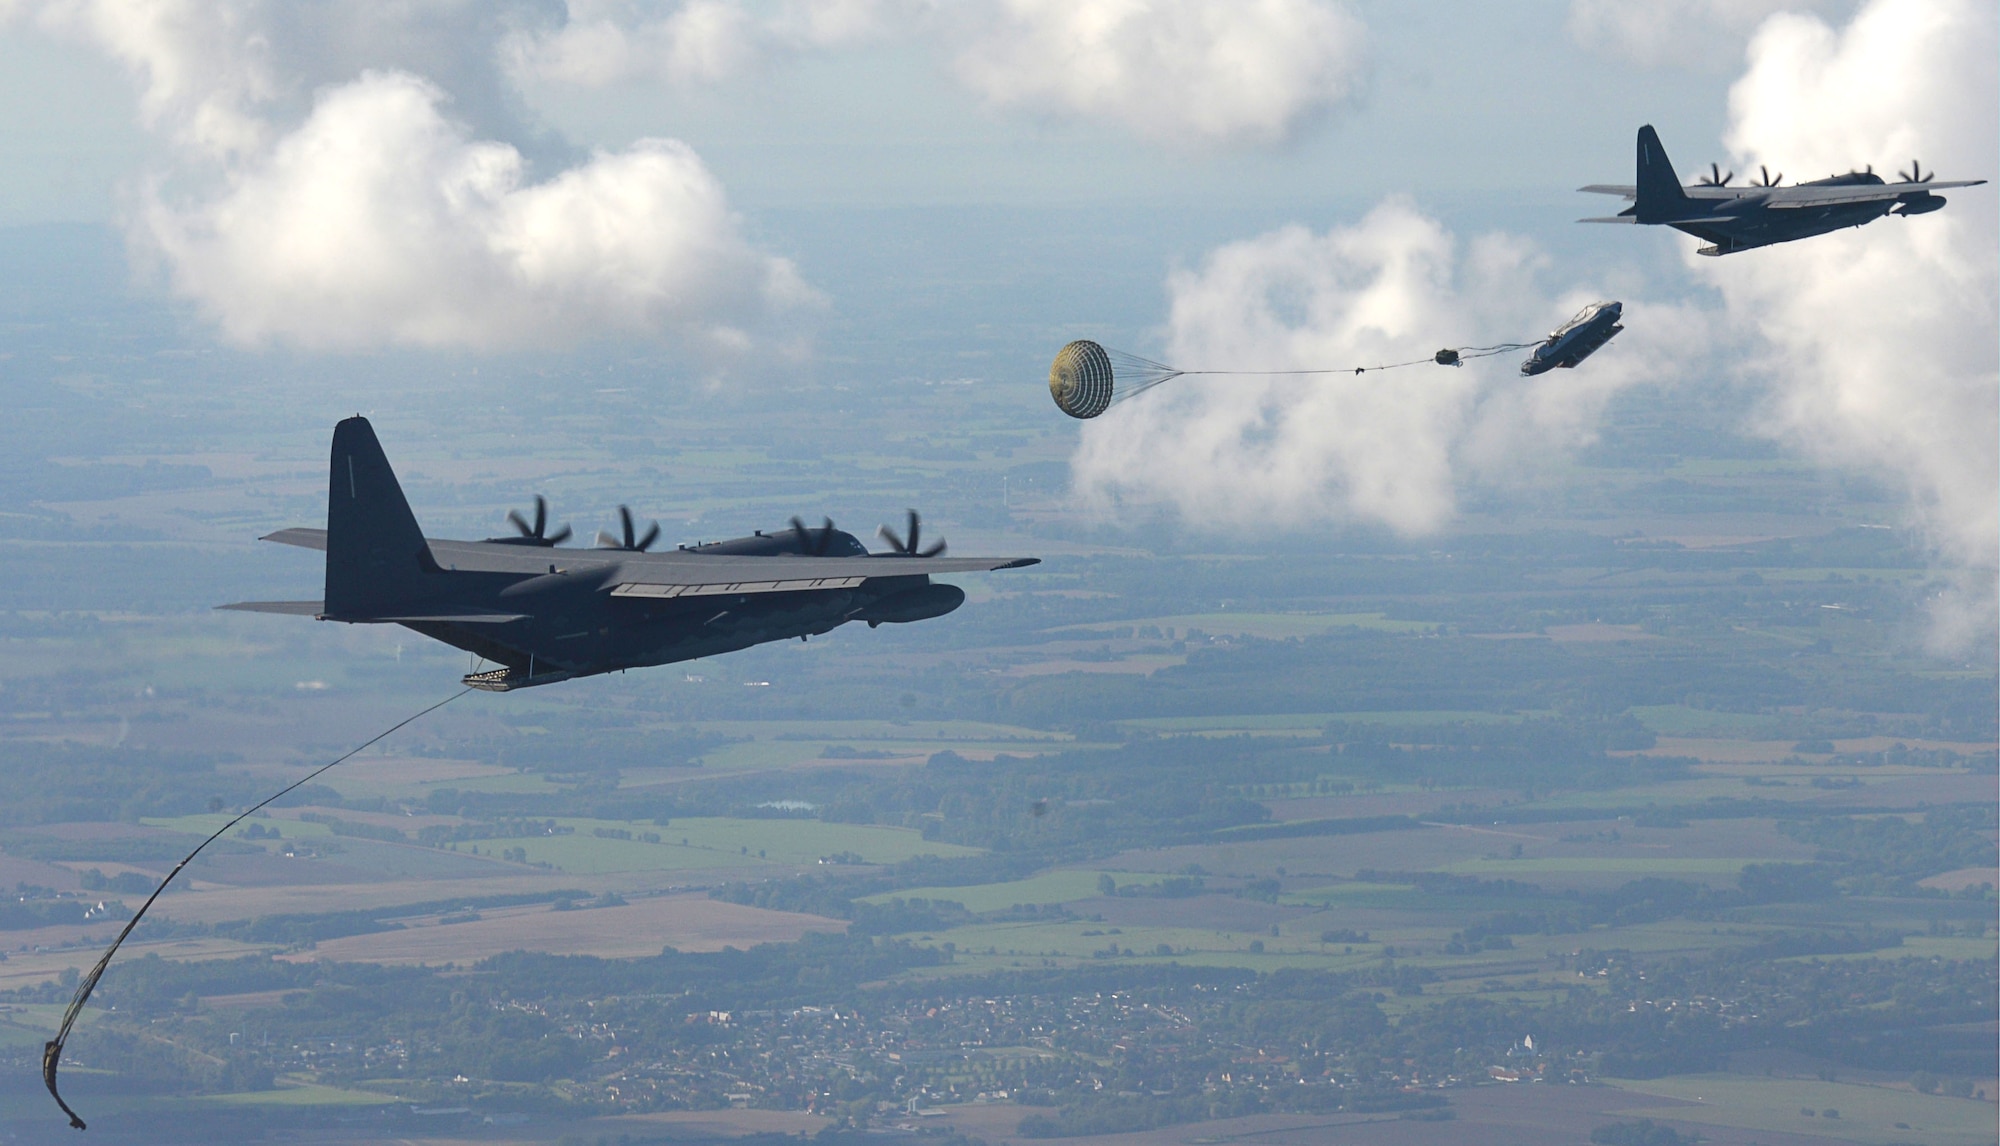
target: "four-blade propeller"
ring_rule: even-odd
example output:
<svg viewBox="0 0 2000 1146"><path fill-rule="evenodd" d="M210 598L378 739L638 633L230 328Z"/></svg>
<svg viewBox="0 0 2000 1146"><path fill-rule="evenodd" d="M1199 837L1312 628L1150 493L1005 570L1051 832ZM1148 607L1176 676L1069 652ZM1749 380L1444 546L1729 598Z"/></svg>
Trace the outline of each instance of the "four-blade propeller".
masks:
<svg viewBox="0 0 2000 1146"><path fill-rule="evenodd" d="M536 494L532 521L517 510L508 511L507 518L521 536L517 543L551 547L571 538L572 530L566 523L552 533L547 532L548 506L546 498ZM597 548L645 553L658 539L662 529L657 521L650 522L643 533L639 532L629 506L618 507L620 535L601 530L596 535ZM928 546L921 546L921 517L911 508L907 520L907 538L885 526L878 528L878 535L887 542L896 555L927 558L939 556L947 550L947 543L941 539ZM832 518L824 518L821 527L808 527L800 517L794 516L790 522L801 556L825 557L838 533Z"/></svg>
<svg viewBox="0 0 2000 1146"><path fill-rule="evenodd" d="M946 551L946 543L941 539L928 548L919 548L921 522L918 512L912 509L907 511L908 515L907 541L885 526L878 527L878 536L887 541L896 554L907 557L937 557Z"/></svg>
<svg viewBox="0 0 2000 1146"><path fill-rule="evenodd" d="M571 528L565 523L553 534L545 534L548 518L548 503L544 496L537 494L534 498L534 514L532 524L517 510L510 510L506 518L519 532L522 543L544 546L554 546L572 536Z"/></svg>
<svg viewBox="0 0 2000 1146"><path fill-rule="evenodd" d="M816 531L808 528L799 516L793 516L790 522L799 546L799 552L803 555L819 557L826 555L836 533L835 526L830 517L824 518L822 527Z"/></svg>
<svg viewBox="0 0 2000 1146"><path fill-rule="evenodd" d="M1723 175L1718 164L1712 163L1710 174L1699 179L1700 186L1726 187L1735 176L1733 171Z"/></svg>
<svg viewBox="0 0 2000 1146"><path fill-rule="evenodd" d="M615 537L604 531L597 533L596 543L599 548L641 552L647 550L659 537L661 530L657 521L651 522L643 535L636 534L634 518L628 506L622 505L618 509L622 530L622 537Z"/></svg>
<svg viewBox="0 0 2000 1146"><path fill-rule="evenodd" d="M1934 177L1934 172L1928 173L1923 172L1918 162L1913 158L1910 171L1906 172L1899 172L1899 176L1904 183L1929 183Z"/></svg>

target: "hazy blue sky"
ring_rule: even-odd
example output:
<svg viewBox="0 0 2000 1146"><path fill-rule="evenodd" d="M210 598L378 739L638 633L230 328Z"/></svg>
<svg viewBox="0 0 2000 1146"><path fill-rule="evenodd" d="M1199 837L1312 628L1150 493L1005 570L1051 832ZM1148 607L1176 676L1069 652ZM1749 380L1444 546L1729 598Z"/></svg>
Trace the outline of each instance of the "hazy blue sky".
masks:
<svg viewBox="0 0 2000 1146"><path fill-rule="evenodd" d="M1505 191L1572 207L1577 184L1623 175L1637 123L1656 122L1687 165L1720 156L1728 87L1741 67L1742 37L1718 36L1719 55L1642 67L1620 54L1578 44L1563 0L1494 5L1459 1L1422 4L1366 3L1351 6L1367 29L1356 98L1307 118L1292 140L1274 147L1175 145L1136 139L1115 125L989 108L950 76L950 63L922 39L885 40L758 66L710 85L680 85L637 78L596 89L531 82L523 100L532 115L576 145L618 147L644 136L670 136L692 143L745 210L765 205L1066 204L1174 199L1261 204L1373 199L1389 192ZM49 35L17 17L0 40L0 225L115 218L120 191L163 157L139 125L135 86L118 64L72 37ZM1169 87L1177 78L1162 73L1149 81Z"/></svg>
<svg viewBox="0 0 2000 1146"><path fill-rule="evenodd" d="M745 204L1094 203L1155 199L1303 203L1326 198L1371 199L1392 191L1506 190L1550 195L1629 166L1631 130L1648 118L1685 142L1690 155L1717 151L1730 69L1643 69L1579 48L1565 31L1566 5L1542 0L1528 4L1370 4L1357 6L1368 26L1368 58L1358 99L1314 118L1292 142L1275 148L1164 146L1136 139L1112 126L987 111L920 45L908 42L826 57L700 92L637 85L549 100L539 106L570 137L606 145L660 132L689 140L708 158Z"/></svg>
<svg viewBox="0 0 2000 1146"><path fill-rule="evenodd" d="M1306 530L1352 520L1418 534L1450 527L1462 483L1531 470L1591 440L1606 403L1628 385L1734 387L1750 431L1905 491L1906 519L1971 586L1955 630L1992 632L2000 517L2000 219L1992 187L1952 193L1948 210L1718 260L1693 257L1694 240L1656 228L1577 226L1617 205L1574 188L1630 179L1636 126L1655 123L1689 182L1713 159L1745 173L1765 163L1796 181L1870 163L1886 175L1918 158L1947 178L2000 176L2000 13L1986 0L1539 0L1510 4L1352 0L567 0L401 3L384 0L0 0L0 227L84 222L117 232L143 296L172 300L191 340L342 370L346 356L416 349L465 366L511 354L584 355L637 340L656 380L978 377L1028 388L1061 339L1089 332L1188 366L1293 369L1412 359L1438 347L1535 338L1596 297L1624 300L1627 333L1587 366L1523 382L1499 359L1402 388L1362 378L1287 389L1191 381L1081 427L1051 421L1046 433L1072 435L1079 505L1176 514L1199 528L1231 529L1225 505L1259 504L1263 521Z"/></svg>

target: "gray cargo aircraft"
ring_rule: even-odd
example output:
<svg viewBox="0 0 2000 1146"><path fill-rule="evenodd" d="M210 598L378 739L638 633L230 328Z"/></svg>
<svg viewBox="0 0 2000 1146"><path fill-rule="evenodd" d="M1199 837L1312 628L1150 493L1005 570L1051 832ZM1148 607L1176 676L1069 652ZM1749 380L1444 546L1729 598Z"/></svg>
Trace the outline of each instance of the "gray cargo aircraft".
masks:
<svg viewBox="0 0 2000 1146"><path fill-rule="evenodd" d="M1718 164L1695 185L1682 186L1652 125L1638 129L1636 185L1593 184L1578 189L1582 192L1619 195L1635 204L1616 216L1578 220L1591 223L1666 225L1707 241L1697 254L1717 256L1859 226L1890 214L1915 215L1938 210L1947 203L1935 190L1982 185L1986 180L1933 183L1933 173L1924 173L1916 162L1892 184L1869 169L1781 187L1782 177L1760 167L1761 178L1739 187L1729 186L1736 173L1723 173Z"/></svg>
<svg viewBox="0 0 2000 1146"><path fill-rule="evenodd" d="M795 517L786 531L649 553L660 532L656 523L639 535L629 510L621 506L622 536L599 533L597 548L558 548L570 530L547 533L546 503L538 496L533 520L509 513L519 535L472 542L425 538L368 420L357 416L335 426L326 529L290 528L262 539L326 552L323 600L243 603L219 608L357 623L394 623L501 665L465 676L464 684L489 691L505 691L607 672L691 660L771 641L822 634L852 620L876 625L919 621L952 612L966 596L957 586L930 583L933 574L999 570L1037 564L1038 558L945 558L943 541L920 548L918 514L910 511L906 538L881 529L893 552L875 554L830 521L811 529Z"/></svg>

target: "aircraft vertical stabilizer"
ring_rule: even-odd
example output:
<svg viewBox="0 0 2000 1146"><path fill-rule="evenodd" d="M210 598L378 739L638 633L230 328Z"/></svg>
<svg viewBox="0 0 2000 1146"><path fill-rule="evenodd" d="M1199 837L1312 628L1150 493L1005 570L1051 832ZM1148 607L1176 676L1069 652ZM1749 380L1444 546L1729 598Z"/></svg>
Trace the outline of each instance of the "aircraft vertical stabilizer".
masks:
<svg viewBox="0 0 2000 1146"><path fill-rule="evenodd" d="M1635 213L1637 221L1642 224L1663 222L1688 213L1685 209L1690 202L1655 130L1650 124L1640 127L1637 138L1637 157Z"/></svg>
<svg viewBox="0 0 2000 1146"><path fill-rule="evenodd" d="M439 569L369 421L358 416L337 423L331 448L326 548L325 613L335 619L361 619L395 614L425 595L424 576Z"/></svg>

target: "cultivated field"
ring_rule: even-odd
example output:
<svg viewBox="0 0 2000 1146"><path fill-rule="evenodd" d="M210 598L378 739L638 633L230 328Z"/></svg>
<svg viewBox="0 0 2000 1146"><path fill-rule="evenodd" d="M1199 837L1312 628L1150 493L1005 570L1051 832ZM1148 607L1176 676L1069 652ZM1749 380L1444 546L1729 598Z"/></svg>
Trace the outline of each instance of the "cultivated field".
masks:
<svg viewBox="0 0 2000 1146"><path fill-rule="evenodd" d="M321 868L344 872L358 869L388 877L483 878L541 868L581 875L750 866L816 864L834 855L858 856L863 863L894 863L917 855L956 856L975 854L977 849L925 841L917 830L797 819L679 818L669 823L559 817L545 834L482 837L433 847L337 835L327 823L267 817L235 829L230 839L294 861L289 871L305 872L294 852L301 843ZM170 818L148 818L143 823L194 839L208 835L229 821L227 813ZM213 870L270 866L245 864L239 857L218 856L208 864ZM509 860L503 854L516 848L526 858ZM230 882L228 874L211 875L216 882Z"/></svg>
<svg viewBox="0 0 2000 1146"><path fill-rule="evenodd" d="M1618 1112L1631 1117L1669 1117L1710 1127L1814 1135L1846 1142L1881 1144L1919 1142L1931 1146L1983 1146L1995 1140L1996 1113L1993 1102L1919 1094L1906 1088L1790 1078L1759 1078L1733 1074L1685 1076L1639 1081L1615 1081L1612 1085L1629 1093L1633 1105ZM1654 1098L1678 1100L1670 1104L1655 1104Z"/></svg>
<svg viewBox="0 0 2000 1146"><path fill-rule="evenodd" d="M698 894L635 899L616 907L580 906L571 910L556 910L547 904L481 910L473 920L461 922L425 921L396 930L323 941L310 951L281 957L290 960L326 960L394 964L465 965L492 955L518 950L555 954L629 958L659 954L664 946L686 951L715 951L729 945L744 948L760 943L793 941L809 931L839 931L846 923L811 915L771 911L721 902Z"/></svg>
<svg viewBox="0 0 2000 1146"><path fill-rule="evenodd" d="M1061 1140L1093 1146L1182 1146L1233 1143L1279 1146L1460 1146L1468 1141L1493 1146L1583 1146L1594 1128L1631 1116L1625 1111L1634 1094L1614 1087L1519 1084L1450 1092L1454 1119L1443 1122L1409 1121L1392 1114L1362 1115L1270 1114L1180 1125L1156 1130ZM1793 1120L1807 1124L1775 1132L1699 1118L1712 1109L1696 1102L1663 1099L1648 1109L1655 1120L1676 1120L1683 1133L1698 1130L1712 1146L1845 1146L1849 1143L1895 1140L1844 1135L1846 1127L1805 1121L1792 1111ZM1019 1137L1012 1131L1034 1109L1008 1104L949 1106L940 1122L999 1146L1027 1146L1047 1141ZM1930 1143L1934 1139L1905 1133L1901 1141ZM1958 1139L1935 1139L1956 1146Z"/></svg>
<svg viewBox="0 0 2000 1146"><path fill-rule="evenodd" d="M977 885L915 888L866 897L865 902L882 903L894 898L956 901L974 913L995 911L1022 904L1058 904L1098 895L1099 879L1108 874L1118 886L1157 883L1163 877L1114 869L1100 870L1057 869L1025 880Z"/></svg>

